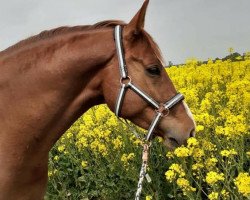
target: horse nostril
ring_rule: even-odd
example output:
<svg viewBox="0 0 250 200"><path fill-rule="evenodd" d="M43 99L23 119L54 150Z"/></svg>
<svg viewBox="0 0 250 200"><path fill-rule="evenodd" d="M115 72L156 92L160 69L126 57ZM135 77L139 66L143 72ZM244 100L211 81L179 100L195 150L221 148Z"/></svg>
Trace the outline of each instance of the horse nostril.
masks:
<svg viewBox="0 0 250 200"><path fill-rule="evenodd" d="M195 129L192 129L190 133L190 137L195 137Z"/></svg>

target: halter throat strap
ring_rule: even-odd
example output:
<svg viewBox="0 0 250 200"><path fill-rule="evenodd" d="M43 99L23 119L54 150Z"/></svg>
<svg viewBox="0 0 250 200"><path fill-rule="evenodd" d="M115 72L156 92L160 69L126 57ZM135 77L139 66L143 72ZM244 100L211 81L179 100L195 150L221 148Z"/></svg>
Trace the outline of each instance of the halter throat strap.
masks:
<svg viewBox="0 0 250 200"><path fill-rule="evenodd" d="M147 136L145 138L146 141L150 141L152 137L152 134L159 123L161 118L168 115L169 113L169 109L184 99L184 97L182 94L178 93L173 97L171 99L164 103L159 103L156 101L149 95L140 89L140 88L133 84L131 78L129 77L124 56L124 50L122 40L122 28L119 24L115 28L114 32L114 36L116 47L119 65L120 77L121 77L120 82L121 85L119 93L116 102L115 109L115 113L117 117L119 117L121 111L125 96L126 90L130 89L140 96L141 98L149 104L156 110L156 114L148 130Z"/></svg>

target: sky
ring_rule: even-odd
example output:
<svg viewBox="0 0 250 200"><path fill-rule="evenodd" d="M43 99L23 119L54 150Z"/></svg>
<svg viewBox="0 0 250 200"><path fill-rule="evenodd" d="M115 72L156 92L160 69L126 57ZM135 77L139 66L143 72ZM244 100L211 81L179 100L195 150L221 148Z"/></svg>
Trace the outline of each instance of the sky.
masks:
<svg viewBox="0 0 250 200"><path fill-rule="evenodd" d="M209 58L223 57L227 55L229 47L233 47L235 51L242 53L250 50L250 0L151 0L146 15L145 28L155 40L159 46L167 63L170 61L176 64L185 62L185 60L194 57L200 60L206 60ZM42 31L66 25L70 26L90 24L109 19L118 19L129 22L141 6L144 0L38 0L0 0L0 51L12 45L21 40L36 34Z"/></svg>

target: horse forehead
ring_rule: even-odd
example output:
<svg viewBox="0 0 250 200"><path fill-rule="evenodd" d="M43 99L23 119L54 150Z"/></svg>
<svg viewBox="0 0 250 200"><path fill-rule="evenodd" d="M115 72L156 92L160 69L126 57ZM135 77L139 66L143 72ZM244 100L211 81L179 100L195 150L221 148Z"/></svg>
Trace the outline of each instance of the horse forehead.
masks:
<svg viewBox="0 0 250 200"><path fill-rule="evenodd" d="M142 46L137 46L131 49L132 55L135 59L136 60L140 60L144 65L161 63L161 62L157 56L152 48L146 45L140 45Z"/></svg>

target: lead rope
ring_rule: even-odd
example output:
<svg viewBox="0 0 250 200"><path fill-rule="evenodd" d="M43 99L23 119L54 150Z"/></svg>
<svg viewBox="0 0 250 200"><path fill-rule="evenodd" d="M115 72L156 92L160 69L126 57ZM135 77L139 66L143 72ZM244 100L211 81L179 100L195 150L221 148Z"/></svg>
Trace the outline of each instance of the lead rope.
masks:
<svg viewBox="0 0 250 200"><path fill-rule="evenodd" d="M135 196L135 200L139 200L141 195L142 190L143 182L145 176L148 177L148 182L151 182L151 180L146 171L147 170L148 160L149 150L150 144L145 143L143 146L142 160L142 164L140 172L139 179L137 187L136 195Z"/></svg>
<svg viewBox="0 0 250 200"><path fill-rule="evenodd" d="M148 142L139 135L134 127L132 127L126 119L122 120L118 117L116 118L126 126L128 127L131 132L135 135L135 137L141 141L142 141L143 150L142 153L142 165L140 171L139 178L137 186L137 190L135 196L135 200L140 200L140 198L142 191L143 183L145 176L148 182L151 182L151 179L147 172L148 161L149 155L149 149L151 145L151 142Z"/></svg>

